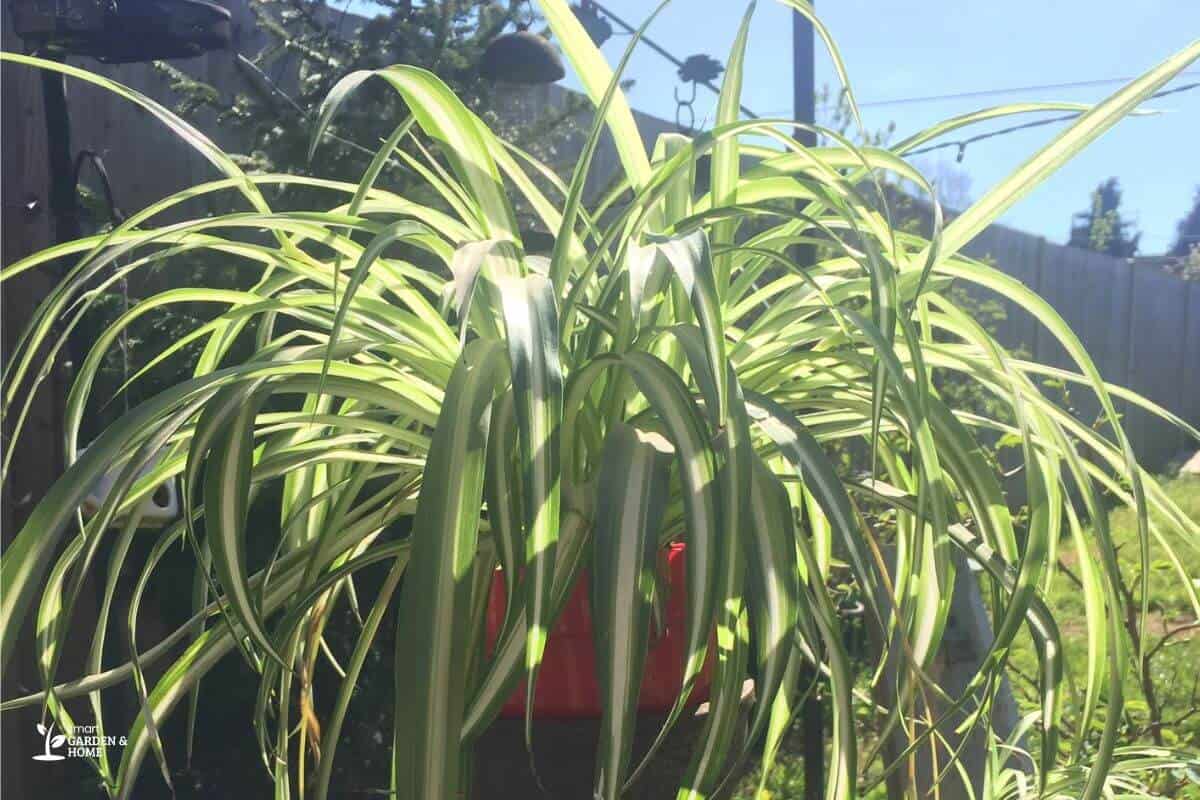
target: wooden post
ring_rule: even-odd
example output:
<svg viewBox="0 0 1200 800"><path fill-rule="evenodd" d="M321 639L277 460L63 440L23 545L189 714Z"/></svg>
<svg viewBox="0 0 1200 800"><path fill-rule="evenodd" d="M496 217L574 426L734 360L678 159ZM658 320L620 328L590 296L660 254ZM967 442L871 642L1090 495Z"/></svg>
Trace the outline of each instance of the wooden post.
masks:
<svg viewBox="0 0 1200 800"><path fill-rule="evenodd" d="M815 58L813 23L796 10L792 15L793 47L793 85L794 117L795 121L811 124L815 122ZM801 715L803 719L803 754L805 769L805 800L821 800L823 795L825 766L823 710L820 694L815 690L808 695ZM806 147L816 147L817 141L816 132L797 128L794 132L794 138ZM815 247L804 245L796 248L795 258L802 265L811 264L815 259ZM806 667L801 677L801 685L807 685L815 676L812 670Z"/></svg>
<svg viewBox="0 0 1200 800"><path fill-rule="evenodd" d="M981 796L988 748L985 737L993 734L1008 737L1018 724L1019 713L1007 679L1003 677L993 707L991 732L977 726L972 728L965 742L956 729L966 716L963 710L952 714L939 727L939 737L928 739L912 753L913 770L903 767L892 772L888 779L888 796L894 800L909 797L939 797L943 800L967 800ZM966 558L956 552L956 574L950 611L940 649L928 673L950 697L958 699L979 668L993 640L993 631L976 578ZM885 761L889 763L905 750L909 741L902 730L897 730L884 746ZM881 704L891 707L896 675L894 665L886 670L879 689ZM951 770L934 790L935 779L948 763L950 754L962 744L959 758L971 785L966 784L959 770ZM894 548L886 548L884 556L892 570L896 556ZM944 712L944 703L935 700L931 713L935 718ZM1013 767L1027 767L1015 760L1022 756L1012 755ZM924 709L918 698L915 712L923 715ZM878 650L880 643L876 640L873 644Z"/></svg>
<svg viewBox="0 0 1200 800"><path fill-rule="evenodd" d="M0 96L3 149L0 194L3 210L0 232L0 258L5 266L51 243L48 166L39 75L32 69L5 64L1 69L4 89ZM53 370L35 397L21 441L12 440L11 417L4 422L3 451L14 448L11 470L0 495L0 539L5 550L39 498L61 472L61 425L64 388L61 372ZM0 779L0 797L66 796L66 788L59 777L66 771L30 759L40 745L34 725L40 710L0 714L0 737L4 742ZM53 285L53 277L42 271L32 271L2 285L0 296L3 322L0 334L0 359L7 359L20 332L26 327L34 310ZM7 699L39 685L33 655L32 625L26 625L14 658L3 672L0 694ZM23 48L11 28L8 11L3 12L2 48L18 52Z"/></svg>

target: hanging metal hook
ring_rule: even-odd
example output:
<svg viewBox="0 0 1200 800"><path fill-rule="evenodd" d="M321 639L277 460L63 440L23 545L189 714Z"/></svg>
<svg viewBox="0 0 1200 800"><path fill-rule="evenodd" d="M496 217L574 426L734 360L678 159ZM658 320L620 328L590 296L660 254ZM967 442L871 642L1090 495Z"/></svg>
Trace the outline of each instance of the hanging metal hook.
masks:
<svg viewBox="0 0 1200 800"><path fill-rule="evenodd" d="M680 97L679 86L674 87L674 95L677 105L675 119L676 124L684 133L689 133L695 130L695 115L694 104L697 92L697 85L694 81L688 84L691 88L690 95L685 99ZM688 121L685 125L682 120L685 109Z"/></svg>

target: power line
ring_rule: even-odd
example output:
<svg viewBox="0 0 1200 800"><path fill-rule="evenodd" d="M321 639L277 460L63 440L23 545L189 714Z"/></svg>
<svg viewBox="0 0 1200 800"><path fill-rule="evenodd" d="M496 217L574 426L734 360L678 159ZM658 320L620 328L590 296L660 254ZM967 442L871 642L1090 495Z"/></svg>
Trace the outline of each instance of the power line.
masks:
<svg viewBox="0 0 1200 800"><path fill-rule="evenodd" d="M859 107L880 107L959 99L966 99L1036 91L1081 88L1131 82L1139 76L1126 77L1088 80L971 91L956 93L889 99L859 103ZM1200 71L1181 72L1178 77L1200 75Z"/></svg>
<svg viewBox="0 0 1200 800"><path fill-rule="evenodd" d="M685 63L647 36L643 34L639 43L644 44L656 53L682 70ZM589 0L588 5L614 22L630 34L636 33L637 28L616 15L612 11L593 0ZM693 81L705 87L715 94L720 95L720 89L708 80ZM759 116L744 105L739 105L741 112L750 118L755 119Z"/></svg>
<svg viewBox="0 0 1200 800"><path fill-rule="evenodd" d="M1128 83L1135 80L1137 76L1112 78L1011 87L969 91L965 92L889 99L861 102L857 104L859 108L895 106L960 99L967 99L1039 91L1045 91ZM1200 76L1200 69L1180 73L1176 77ZM835 104L821 105L822 110L837 108ZM778 111L767 112L772 116L787 113L783 110Z"/></svg>
<svg viewBox="0 0 1200 800"><path fill-rule="evenodd" d="M966 147L975 142L1023 130L1075 119L1083 112L1052 117L1047 119L1012 126L976 135L965 139L946 142L917 149L905 153L905 158L933 151L954 147L958 150L956 161L961 162L965 154ZM1185 92L1200 87L1200 81L1155 93L1146 99L1153 99L1165 96Z"/></svg>

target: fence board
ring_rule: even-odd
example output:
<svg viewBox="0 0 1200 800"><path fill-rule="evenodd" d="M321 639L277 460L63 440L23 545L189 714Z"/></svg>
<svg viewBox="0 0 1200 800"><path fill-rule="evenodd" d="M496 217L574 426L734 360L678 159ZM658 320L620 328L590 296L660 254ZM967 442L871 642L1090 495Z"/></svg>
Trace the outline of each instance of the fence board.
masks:
<svg viewBox="0 0 1200 800"><path fill-rule="evenodd" d="M1044 242L1040 238L998 227L997 267L1018 280L1033 292L1042 291L1042 250ZM1019 350L1032 357L1036 352L1041 338L1040 323L1027 311L1022 303L1012 302L1013 327L1014 339L1006 344L1013 350Z"/></svg>
<svg viewBox="0 0 1200 800"><path fill-rule="evenodd" d="M1069 253L1058 253L1055 245L1043 244L1040 251L1040 260L1035 291L1061 314L1062 298L1060 297L1063 271L1067 261L1073 256ZM1061 365L1063 350L1056 340L1043 326L1039 326L1035 337L1034 358L1040 362Z"/></svg>
<svg viewBox="0 0 1200 800"><path fill-rule="evenodd" d="M1180 389L1181 398L1178 413L1195 426L1200 428L1200 281L1190 281L1187 288L1186 328L1183 335L1184 342ZM1191 441L1189 445L1193 448L1200 448L1200 442Z"/></svg>
<svg viewBox="0 0 1200 800"><path fill-rule="evenodd" d="M1103 364L1108 348L1107 323L1106 314L1111 287L1106 277L1111 272L1112 260L1089 253L1080 253L1067 272L1068 293L1060 309L1068 323L1082 342L1103 375ZM1071 387L1072 407L1077 417L1086 424L1091 424L1098 416L1101 407L1094 393L1081 387ZM1064 359L1063 367L1078 371L1078 367L1068 359Z"/></svg>
<svg viewBox="0 0 1200 800"><path fill-rule="evenodd" d="M1180 409L1181 379L1180 370L1183 354L1187 294L1176 277L1155 269L1134 270L1132 311L1129 328L1130 350L1129 376L1130 384L1146 397L1168 408ZM1139 458L1148 464L1160 466L1177 454L1183 442L1178 429L1139 409L1130 408L1127 418L1127 427Z"/></svg>
<svg viewBox="0 0 1200 800"><path fill-rule="evenodd" d="M1106 381L1133 389L1195 424L1200 424L1200 324L1196 321L1199 285L1148 267L1135 267L1126 260L1045 242L1042 238L996 225L989 227L963 249L966 254L989 262L1042 296L1063 318L1080 339ZM998 340L1009 350L1023 350L1044 363L1078 372L1063 348L1021 305L1005 299L1006 319L993 327ZM1114 401L1140 457L1149 469L1161 469L1187 442L1178 431L1143 412L1132 412L1125 401ZM1099 416L1099 403L1091 392L1077 388L1071 392L1071 406L1080 420L1091 425ZM971 288L970 294L978 300L988 299L988 292Z"/></svg>

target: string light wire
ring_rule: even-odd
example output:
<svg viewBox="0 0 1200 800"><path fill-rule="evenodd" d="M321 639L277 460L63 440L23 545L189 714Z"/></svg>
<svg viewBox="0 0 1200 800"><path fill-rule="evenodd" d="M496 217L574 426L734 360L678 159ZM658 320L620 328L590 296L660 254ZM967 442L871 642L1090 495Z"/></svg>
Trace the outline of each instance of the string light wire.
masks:
<svg viewBox="0 0 1200 800"><path fill-rule="evenodd" d="M917 149L905 153L905 157L909 157L938 150L950 148L957 148L956 162L961 163L968 145L979 141L1020 131L1075 119L1080 116L1082 112L1051 117L1047 119L1012 126L979 134L963 139L946 142ZM1152 95L1147 99L1154 99L1192 90L1200 86L1200 82L1193 82L1182 86L1158 92Z"/></svg>
<svg viewBox="0 0 1200 800"><path fill-rule="evenodd" d="M976 98L1039 91L1048 91L1089 87L1131 82L1136 76L1119 78L1097 79L996 89L976 90L958 93L889 99L859 103L859 107L879 107ZM1179 77L1200 75L1200 71L1181 72Z"/></svg>

